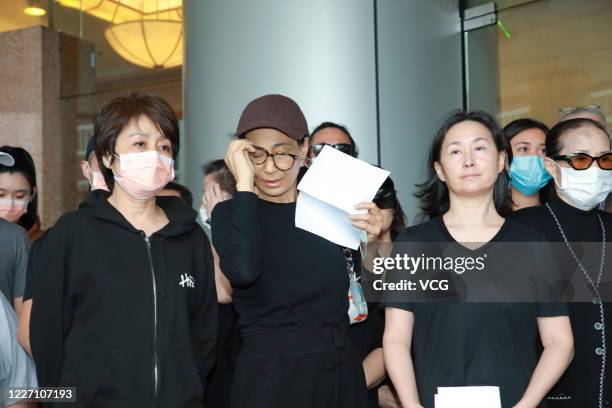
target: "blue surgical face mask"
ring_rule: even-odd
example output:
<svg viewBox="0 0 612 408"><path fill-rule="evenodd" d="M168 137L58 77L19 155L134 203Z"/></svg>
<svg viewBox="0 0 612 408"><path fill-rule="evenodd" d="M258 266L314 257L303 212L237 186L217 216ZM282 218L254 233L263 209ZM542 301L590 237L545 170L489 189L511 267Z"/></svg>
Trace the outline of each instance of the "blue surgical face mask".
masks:
<svg viewBox="0 0 612 408"><path fill-rule="evenodd" d="M517 156L513 158L509 171L512 187L516 189L524 195L529 196L536 194L548 183L551 177L544 167L543 159L539 156Z"/></svg>

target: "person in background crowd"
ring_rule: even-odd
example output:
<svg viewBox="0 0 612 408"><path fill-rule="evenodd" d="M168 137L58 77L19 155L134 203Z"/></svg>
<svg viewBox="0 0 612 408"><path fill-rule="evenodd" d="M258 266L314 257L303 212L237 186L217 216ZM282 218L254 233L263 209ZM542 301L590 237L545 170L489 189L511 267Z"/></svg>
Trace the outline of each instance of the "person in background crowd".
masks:
<svg viewBox="0 0 612 408"><path fill-rule="evenodd" d="M312 131L311 136L311 140L308 155L312 160L318 155L325 145L328 145L344 153L357 158L359 152L356 144L346 127L332 122L323 122Z"/></svg>
<svg viewBox="0 0 612 408"><path fill-rule="evenodd" d="M30 247L30 243L26 232L20 227L6 220L0 218L0 291L6 298L11 300L13 307L18 317L22 312L23 300L26 283L26 276Z"/></svg>
<svg viewBox="0 0 612 408"><path fill-rule="evenodd" d="M607 128L607 120L605 116L602 111L600 106L592 105L590 106L579 106L560 108L559 110L560 122L567 120L581 118L590 119L599 123L602 127Z"/></svg>
<svg viewBox="0 0 612 408"><path fill-rule="evenodd" d="M89 138L86 148L84 158L80 163L81 172L84 178L88 180L90 187L90 191L99 190L109 191L99 166L95 153L95 141L93 136ZM30 319L32 306L31 289L31 274L28 273L22 306L22 311L19 315L18 334L17 336L20 343L30 356L32 355L29 334ZM36 243L44 238L44 234L40 235L32 248L32 253L37 252L38 245Z"/></svg>
<svg viewBox="0 0 612 408"><path fill-rule="evenodd" d="M545 154L545 141L549 128L542 123L534 120L525 118L514 120L504 127L503 131L507 142L508 150L507 150L511 188L511 197L513 210L540 205L541 201L540 192L550 181L550 176L544 167L543 158Z"/></svg>
<svg viewBox="0 0 612 408"><path fill-rule="evenodd" d="M190 190L186 187L176 182L172 181L165 186L157 195L160 196L172 196L180 198L182 201L190 207L192 207L193 203L193 196Z"/></svg>
<svg viewBox="0 0 612 408"><path fill-rule="evenodd" d="M218 203L231 199L236 192L236 183L234 178L229 169L223 160L215 160L208 163L203 166L202 192L203 192L200 210L200 215L204 224L210 225L210 215ZM232 302L232 289L230 283L221 270L219 256L212 243L211 247L215 263L215 279L218 299L220 304L228 304Z"/></svg>
<svg viewBox="0 0 612 408"><path fill-rule="evenodd" d="M95 141L93 135L88 141L85 153L84 160L81 159L80 166L83 177L89 181L91 191L99 189L108 191L108 189L95 154Z"/></svg>
<svg viewBox="0 0 612 408"><path fill-rule="evenodd" d="M350 325L349 334L362 360L368 389L368 407L377 407L381 404L386 407L393 407L397 401L389 385L383 382L386 377L382 349L382 334L384 330L384 317L380 308L377 303L368 303L368 318L362 323ZM315 159L322 149L327 145L353 157L358 157L358 147L346 127L333 122L323 122L311 132L311 142L309 150L309 158ZM389 198L394 192L393 183L389 177L377 195L377 199L382 194ZM389 229L393 219L393 215L389 218L390 213L395 211L388 208L384 210L379 206L384 217L383 228L388 221L387 229L384 233L389 235ZM356 271L361 271L361 254L357 251L352 251L352 256L356 263ZM398 213L398 219L403 216L403 212ZM375 197L374 202L378 205ZM401 207L397 201L400 211ZM389 191L389 186L393 191ZM370 248L374 248L373 244Z"/></svg>
<svg viewBox="0 0 612 408"><path fill-rule="evenodd" d="M0 164L0 217L12 222L16 223L26 230L31 241L35 240L43 234L41 227L40 219L38 215L38 204L36 174L34 162L29 153L24 149L20 147L2 146L0 151L8 154L14 158L14 166L5 166Z"/></svg>
<svg viewBox="0 0 612 408"><path fill-rule="evenodd" d="M202 407L207 375L214 364L217 324L217 308L212 257L208 239L196 222L197 213L177 199L155 196L174 176L174 161L179 149L179 131L177 118L166 101L156 96L133 93L108 102L96 117L94 128L96 154L110 192L95 189L76 211L63 215L43 239L41 246L30 260L32 279L31 345L40 386L73 386L77 388L77 402L69 406L148 407Z"/></svg>
<svg viewBox="0 0 612 408"><path fill-rule="evenodd" d="M386 303L386 321L383 341L385 364L404 408L434 407L434 396L439 386L467 386L494 385L499 387L502 407L531 408L538 406L547 393L560 377L572 359L573 341L566 305L557 303L504 302L502 298L496 303L445 301L419 301L409 298L401 302ZM455 244L475 257L482 256L483 247L475 248L468 243L511 242L542 242L543 238L536 232L503 218L510 210L508 179L506 172L506 145L502 131L493 117L485 112L467 112L457 111L448 117L437 132L430 151L428 165L428 179L418 187L422 210L430 217L429 221L406 229L398 235L396 242ZM520 265L520 271L534 277L541 272L536 260L541 254L535 251L524 254L526 261ZM540 357L536 346L538 333L544 349Z"/></svg>
<svg viewBox="0 0 612 408"><path fill-rule="evenodd" d="M230 283L221 270L219 256L215 248L211 244L215 268L215 281L217 293L217 298L219 303L217 356L215 366L208 379L208 387L205 399L205 406L216 407L230 407L232 377L240 345L237 323L237 316L232 303L232 289ZM202 189L203 194L200 213L203 223L208 227L210 222L209 214L212 214L217 204L232 198L236 191L236 182L228 167L223 160L213 160L202 167L203 172Z"/></svg>
<svg viewBox="0 0 612 408"><path fill-rule="evenodd" d="M18 317L22 313L23 298L26 282L26 274L28 259L29 248L30 246L28 237L24 229L7 220L0 218L0 291L12 304ZM15 163L12 156L4 152L0 152L0 166L7 167L12 167Z"/></svg>
<svg viewBox="0 0 612 408"><path fill-rule="evenodd" d="M600 106L592 105L594 106L582 106L562 108L559 110L560 116L560 121L579 118L591 119L597 122L607 129L608 125L607 119ZM609 195L607 199L600 204L600 209L607 211L608 213L612 213L612 195Z"/></svg>
<svg viewBox="0 0 612 408"><path fill-rule="evenodd" d="M27 408L29 403L19 398L14 398L9 393L9 389L14 389L20 387L32 389L38 386L36 378L35 368L31 359L24 351L16 340L17 328L17 317L10 304L2 293L0 293L0 335L0 368L0 406L14 408Z"/></svg>
<svg viewBox="0 0 612 408"><path fill-rule="evenodd" d="M605 251L605 247L597 244L608 242L612 233L612 214L596 209L598 205L612 189L612 146L606 130L600 123L590 119L578 118L560 122L551 129L546 140L547 157L545 161L546 168L554 180L557 198L543 206L528 208L514 213L510 219L541 232L548 241L565 243L559 256L562 265L567 265L578 274L579 282L583 282L583 289L573 289L579 293L593 286L597 288L593 293L593 301L585 302L574 301L568 304L575 341L575 357L569 369L549 395L549 407L606 407L610 405L612 392L610 369L606 361L606 339L612 338L612 308L609 291L605 293L605 283L612 280L612 256ZM581 243L595 243L596 252L579 249ZM569 248L582 255L577 263Z"/></svg>
<svg viewBox="0 0 612 408"><path fill-rule="evenodd" d="M361 362L348 335L348 301L349 277L344 254L341 247L295 226L298 172L306 162L309 148L308 127L302 111L294 101L282 95L265 95L250 102L242 112L236 132L238 139L230 143L225 160L236 180L237 191L233 198L217 204L212 215L213 242L220 256L223 273L228 277L233 289L233 302L238 314L241 343L232 386L231 408L270 408L291 406L295 408L365 408L367 404L366 386ZM354 226L367 231L369 243L378 239L382 222L380 211L372 202L356 204L356 208L368 210L366 214L350 217Z"/></svg>
<svg viewBox="0 0 612 408"><path fill-rule="evenodd" d="M358 353L362 359L366 381L369 390L368 394L369 408L395 408L400 406L398 397L387 378L383 357L382 340L384 329L384 308L377 302L368 302L368 318L361 323L350 325L349 334ZM379 256L389 256L392 243L396 237L406 226L405 214L398 199L392 179L388 177L375 195L373 201L380 210L383 217L380 238L376 244L370 244L366 247L369 254L372 250L377 252L366 257L366 259L372 259ZM362 285L367 284L372 275L360 267L361 263L360 253L356 253L358 260L356 270L361 276Z"/></svg>

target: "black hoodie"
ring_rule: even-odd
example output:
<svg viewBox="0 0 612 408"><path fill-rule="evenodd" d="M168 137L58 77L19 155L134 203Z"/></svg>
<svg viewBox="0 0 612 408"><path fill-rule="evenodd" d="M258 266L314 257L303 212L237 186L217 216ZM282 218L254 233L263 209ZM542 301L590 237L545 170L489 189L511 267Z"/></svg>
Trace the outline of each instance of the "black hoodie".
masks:
<svg viewBox="0 0 612 408"><path fill-rule="evenodd" d="M76 386L77 406L98 407L202 407L205 379L214 362L217 320L217 306L212 255L207 237L195 221L196 213L176 197L158 197L157 202L171 222L148 238L128 222L107 200L109 193L99 190L92 192L78 210L62 216L45 238L31 263L38 270L33 272L32 284L33 306L31 316L31 344L40 386Z"/></svg>

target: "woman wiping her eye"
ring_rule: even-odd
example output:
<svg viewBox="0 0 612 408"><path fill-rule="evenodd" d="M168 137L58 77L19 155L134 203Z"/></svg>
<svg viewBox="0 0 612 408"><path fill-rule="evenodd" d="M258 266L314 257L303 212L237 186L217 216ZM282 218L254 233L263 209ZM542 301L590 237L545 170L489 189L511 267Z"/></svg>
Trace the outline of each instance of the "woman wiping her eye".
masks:
<svg viewBox="0 0 612 408"><path fill-rule="evenodd" d="M269 408L290 406L296 408L363 408L367 406L366 387L362 364L348 335L348 296L349 280L345 257L340 246L295 226L298 172L306 163L309 143L307 123L302 111L294 101L282 95L265 95L250 102L243 111L238 124L237 139L230 144L225 159L236 180L237 191L232 199L217 204L212 215L213 243L220 256L222 270L231 283L241 339L241 347L234 373L231 408ZM353 216L354 225L368 232L368 241L376 241L381 230L382 216L374 203L355 203L357 208L369 210L367 214Z"/></svg>

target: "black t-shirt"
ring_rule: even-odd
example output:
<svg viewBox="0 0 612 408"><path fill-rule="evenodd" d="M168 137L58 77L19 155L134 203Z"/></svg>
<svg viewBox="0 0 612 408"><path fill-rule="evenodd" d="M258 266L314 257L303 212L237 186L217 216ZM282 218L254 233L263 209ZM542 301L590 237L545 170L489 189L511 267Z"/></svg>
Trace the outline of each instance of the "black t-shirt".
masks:
<svg viewBox="0 0 612 408"><path fill-rule="evenodd" d="M425 408L434 407L434 396L437 392L437 387L452 386L499 386L503 408L510 407L519 401L525 391L538 359L536 343L538 334L537 317L567 316L567 305L556 303L510 303L482 303L421 301L406 303L389 303L385 305L410 311L415 315L412 346L414 369L421 403ZM437 217L427 222L404 230L395 242L456 242L445 226L442 217ZM507 220L490 242L541 242L542 238L537 232ZM527 259L537 255L525 253Z"/></svg>
<svg viewBox="0 0 612 408"><path fill-rule="evenodd" d="M569 307L570 317L574 339L575 356L570 366L557 385L549 395L558 406L585 407L597 406L598 402L603 349L600 324L601 318L599 305L592 302L570 302ZM548 203L559 221L567 238L576 252L579 248L578 243L590 242L599 243L603 240L598 215L599 214L606 230L608 242L612 240L612 215L596 209L584 211L571 206L557 198ZM516 212L510 217L513 221L537 230L550 242L565 242L553 217L545 206L525 208ZM605 323L603 327L607 339L612 338L612 305L608 302L603 302ZM601 258L597 253L590 259L581 258L587 272L592 276L597 275ZM612 279L612 254L607 254L602 277L602 286ZM612 401L611 369L607 368L607 375L604 379L604 400ZM559 255L563 264L575 269L576 263L568 251ZM601 293L610 293L610 287L599 287ZM582 282L586 286L586 277ZM578 271L579 277L582 271Z"/></svg>
<svg viewBox="0 0 612 408"><path fill-rule="evenodd" d="M341 247L327 240L295 226L296 203L275 203L259 199L254 193L238 192L232 199L216 205L212 219L213 243L221 258L221 268L233 286L233 303L238 315L238 326L242 336L261 331L287 327L320 327L327 323L348 326L348 295L349 279L344 255Z"/></svg>

